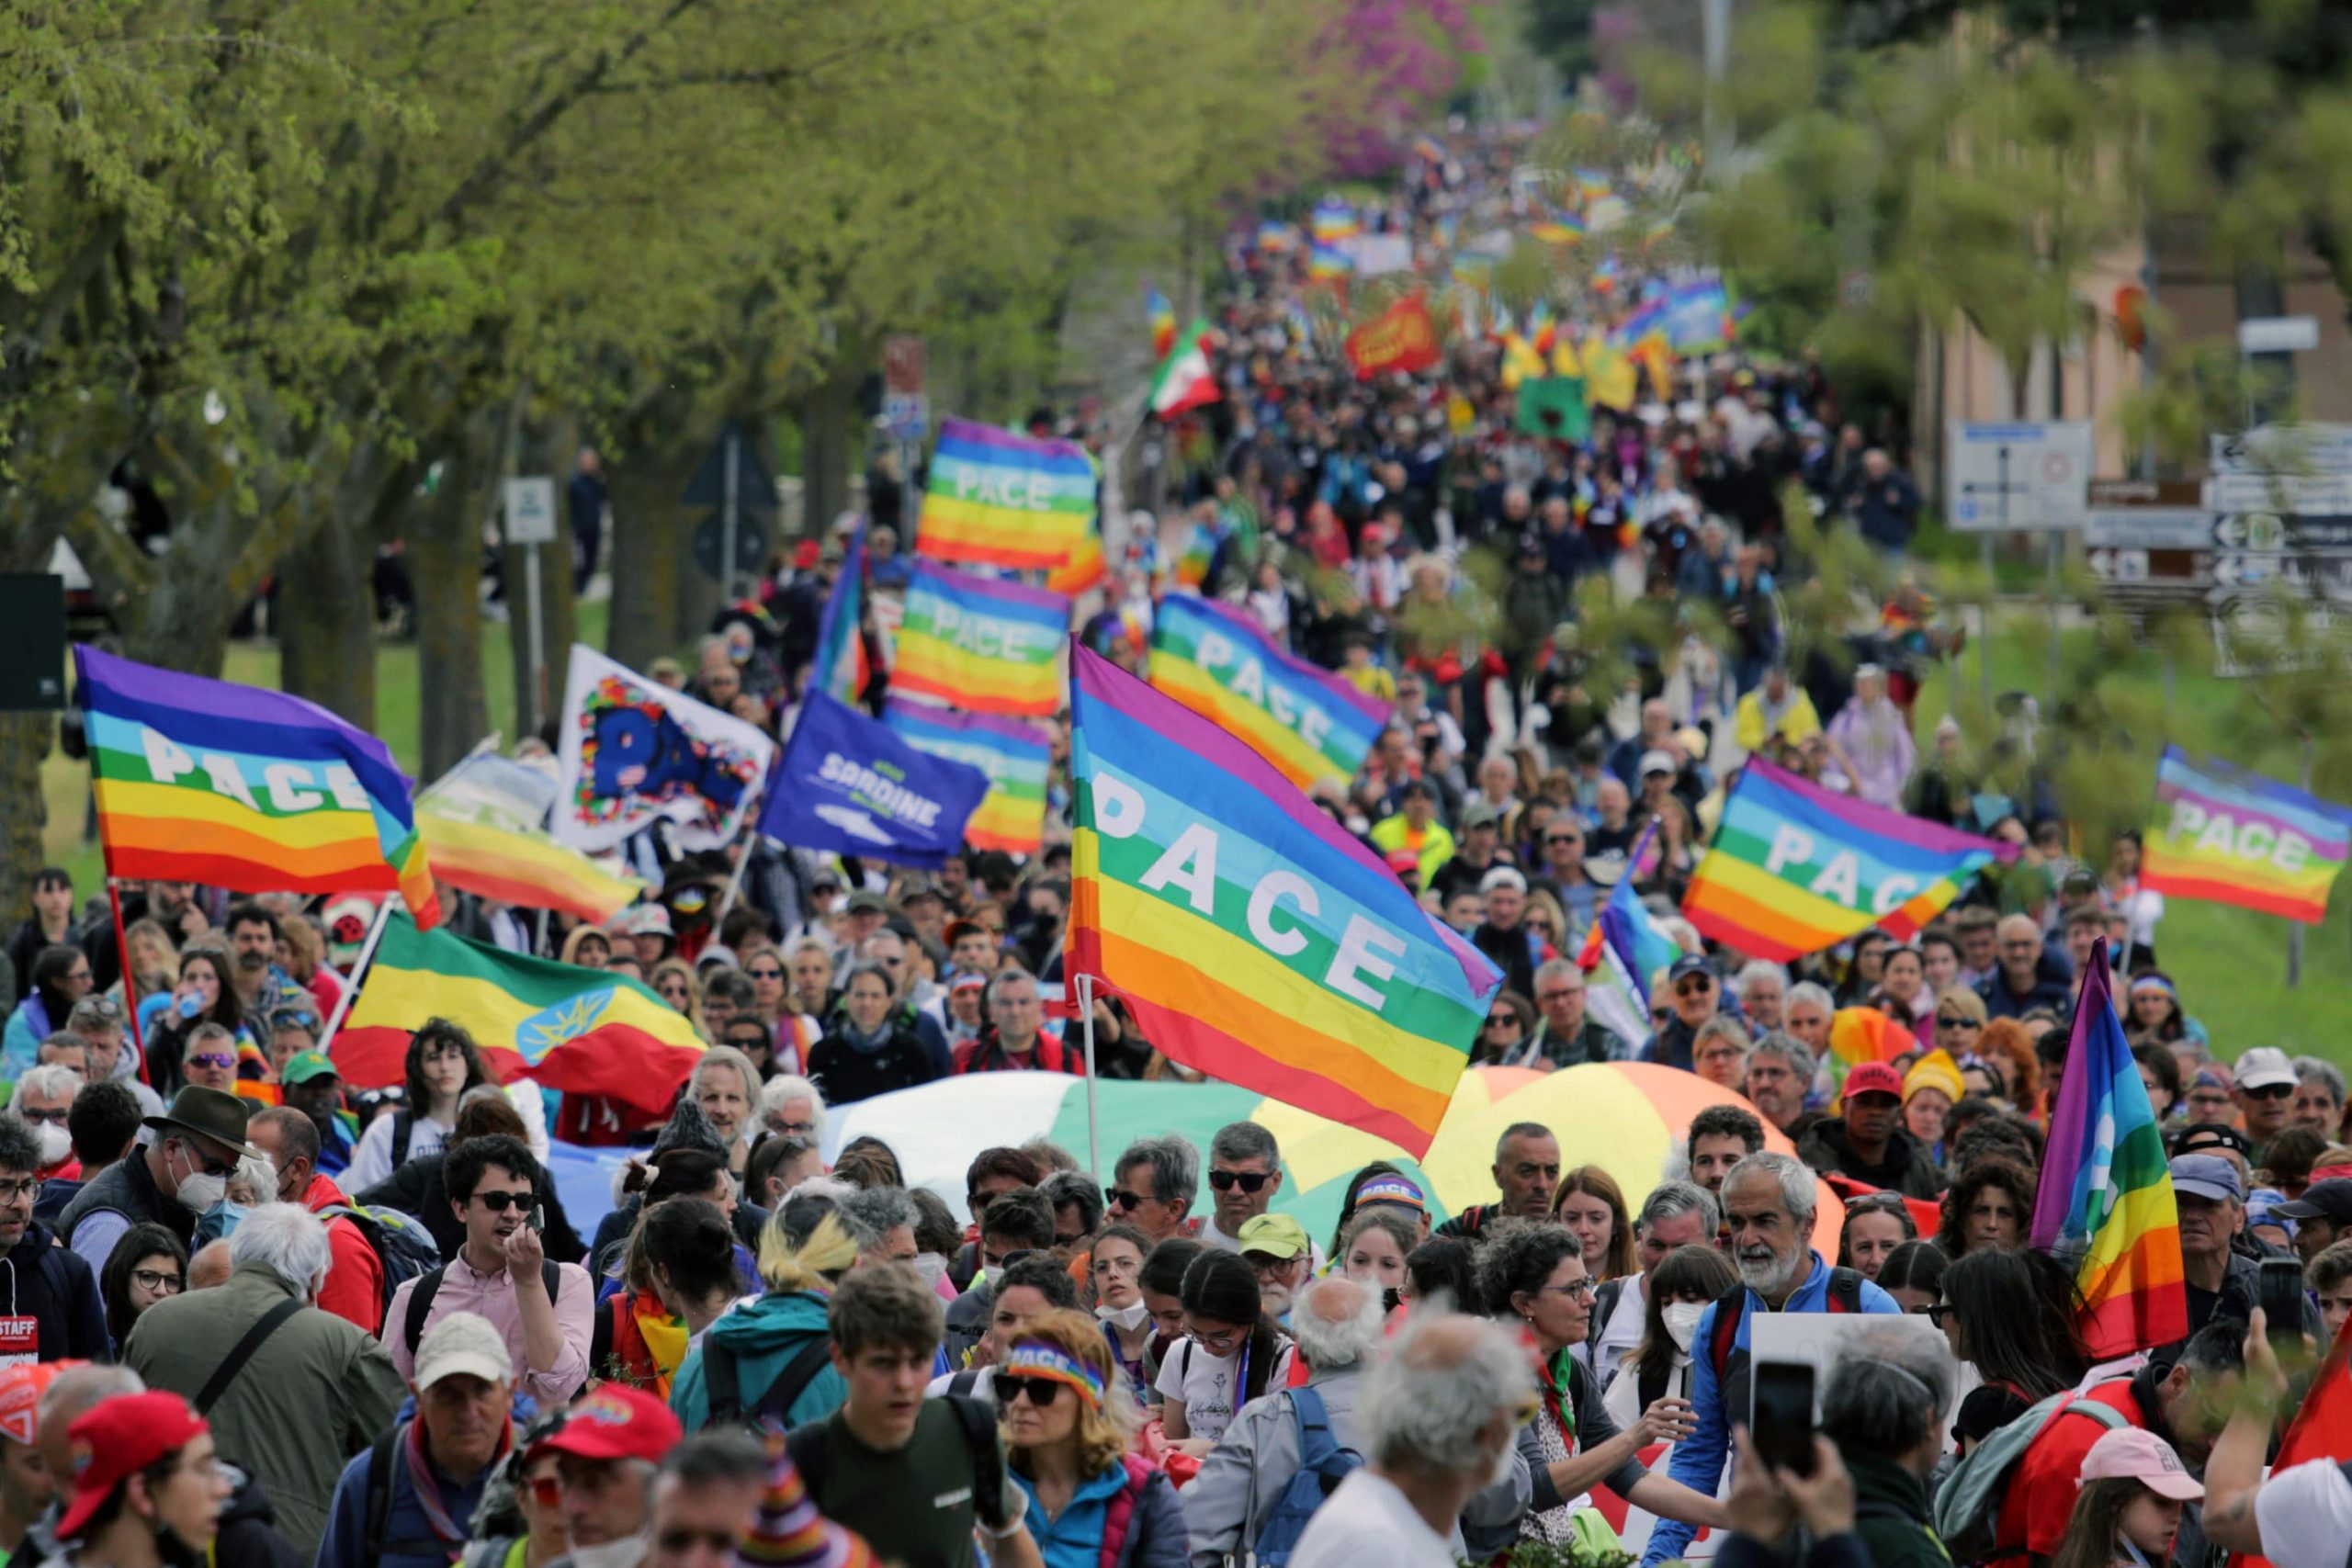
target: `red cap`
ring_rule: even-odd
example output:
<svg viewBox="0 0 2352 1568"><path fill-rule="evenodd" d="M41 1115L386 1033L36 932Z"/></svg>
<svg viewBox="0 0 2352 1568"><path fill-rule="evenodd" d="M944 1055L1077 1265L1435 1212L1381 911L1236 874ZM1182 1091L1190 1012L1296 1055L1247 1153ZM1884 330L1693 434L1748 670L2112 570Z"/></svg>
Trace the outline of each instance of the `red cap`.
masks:
<svg viewBox="0 0 2352 1568"><path fill-rule="evenodd" d="M54 1533L62 1540L76 1538L121 1482L183 1447L209 1427L179 1395L164 1391L105 1398L73 1422L69 1427L74 1466L71 1498Z"/></svg>
<svg viewBox="0 0 2352 1568"><path fill-rule="evenodd" d="M38 1404L55 1377L65 1370L87 1364L80 1359L20 1363L0 1371L0 1435L18 1444L29 1447L35 1440Z"/></svg>
<svg viewBox="0 0 2352 1568"><path fill-rule="evenodd" d="M1862 1093L1883 1093L1899 1100L1903 1098L1903 1077L1892 1064L1882 1062L1866 1062L1850 1068L1842 1086L1842 1097L1849 1100Z"/></svg>
<svg viewBox="0 0 2352 1568"><path fill-rule="evenodd" d="M571 1405L563 1427L534 1447L533 1453L556 1452L594 1460L641 1460L656 1463L684 1438L682 1425L666 1404L650 1393L625 1384L606 1382Z"/></svg>
<svg viewBox="0 0 2352 1568"><path fill-rule="evenodd" d="M817 540L810 538L799 541L795 549L793 559L795 570L801 571L813 570L819 563L820 547Z"/></svg>

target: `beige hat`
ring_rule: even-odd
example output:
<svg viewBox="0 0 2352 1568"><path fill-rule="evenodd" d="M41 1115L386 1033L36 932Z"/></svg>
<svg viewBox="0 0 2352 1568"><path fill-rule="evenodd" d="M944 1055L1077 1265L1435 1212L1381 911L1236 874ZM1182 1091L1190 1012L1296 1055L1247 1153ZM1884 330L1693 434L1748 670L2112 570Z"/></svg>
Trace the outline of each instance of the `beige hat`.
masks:
<svg viewBox="0 0 2352 1568"><path fill-rule="evenodd" d="M414 1388L420 1393L444 1377L458 1373L470 1374L490 1382L513 1383L513 1362L501 1333L484 1317L472 1312L454 1312L431 1325L422 1337L414 1360Z"/></svg>

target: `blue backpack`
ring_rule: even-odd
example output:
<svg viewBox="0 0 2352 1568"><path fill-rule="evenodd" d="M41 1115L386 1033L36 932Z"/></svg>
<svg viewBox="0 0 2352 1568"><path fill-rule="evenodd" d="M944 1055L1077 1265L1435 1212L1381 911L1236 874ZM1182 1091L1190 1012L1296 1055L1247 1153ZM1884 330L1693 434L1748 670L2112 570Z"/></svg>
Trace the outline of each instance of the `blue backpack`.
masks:
<svg viewBox="0 0 2352 1568"><path fill-rule="evenodd" d="M1258 1531L1253 1552L1258 1568L1285 1568L1312 1517L1346 1476L1365 1463L1363 1455L1337 1445L1322 1399L1312 1389L1304 1386L1288 1390L1299 1434L1300 1464Z"/></svg>

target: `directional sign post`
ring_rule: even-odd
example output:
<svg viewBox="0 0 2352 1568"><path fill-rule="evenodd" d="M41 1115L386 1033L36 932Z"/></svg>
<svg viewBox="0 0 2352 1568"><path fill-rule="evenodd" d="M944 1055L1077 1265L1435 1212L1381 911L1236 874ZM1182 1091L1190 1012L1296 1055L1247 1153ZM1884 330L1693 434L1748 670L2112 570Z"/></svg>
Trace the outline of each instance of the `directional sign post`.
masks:
<svg viewBox="0 0 2352 1568"><path fill-rule="evenodd" d="M506 545L522 547L526 573L526 632L530 676L526 688L529 701L521 727L526 734L537 732L545 703L545 658L542 629L543 608L540 547L554 542L557 536L554 482L548 476L509 479L503 485L503 530Z"/></svg>
<svg viewBox="0 0 2352 1568"><path fill-rule="evenodd" d="M2084 420L1973 424L1955 421L1949 425L1946 461L1948 490L1947 516L1952 529L1982 535L1982 558L1988 580L1992 573L1992 534L2015 530L2048 532L2046 591L2050 619L2049 687L2054 702L2059 657L2058 581L2064 531L2084 527L2093 454L2093 426ZM1988 650L1979 656L1987 707L1992 703ZM1989 637L1979 647L1989 650Z"/></svg>

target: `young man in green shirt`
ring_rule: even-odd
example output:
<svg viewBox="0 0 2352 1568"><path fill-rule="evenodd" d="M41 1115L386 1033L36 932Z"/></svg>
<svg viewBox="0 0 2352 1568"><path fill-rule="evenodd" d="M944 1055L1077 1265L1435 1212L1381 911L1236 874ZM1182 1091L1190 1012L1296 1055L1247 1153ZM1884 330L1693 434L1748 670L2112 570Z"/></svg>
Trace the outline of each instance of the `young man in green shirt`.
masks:
<svg viewBox="0 0 2352 1568"><path fill-rule="evenodd" d="M841 1282L828 1308L832 1362L849 1385L845 1403L831 1417L793 1432L789 1446L820 1512L865 1537L880 1560L914 1568L969 1568L976 1561L976 1530L983 1533L995 1568L1045 1568L1035 1540L1021 1524L1026 1495L1009 1479L992 1407L958 1396L924 1397L944 1327L939 1298L907 1264L887 1264L851 1272Z"/></svg>

